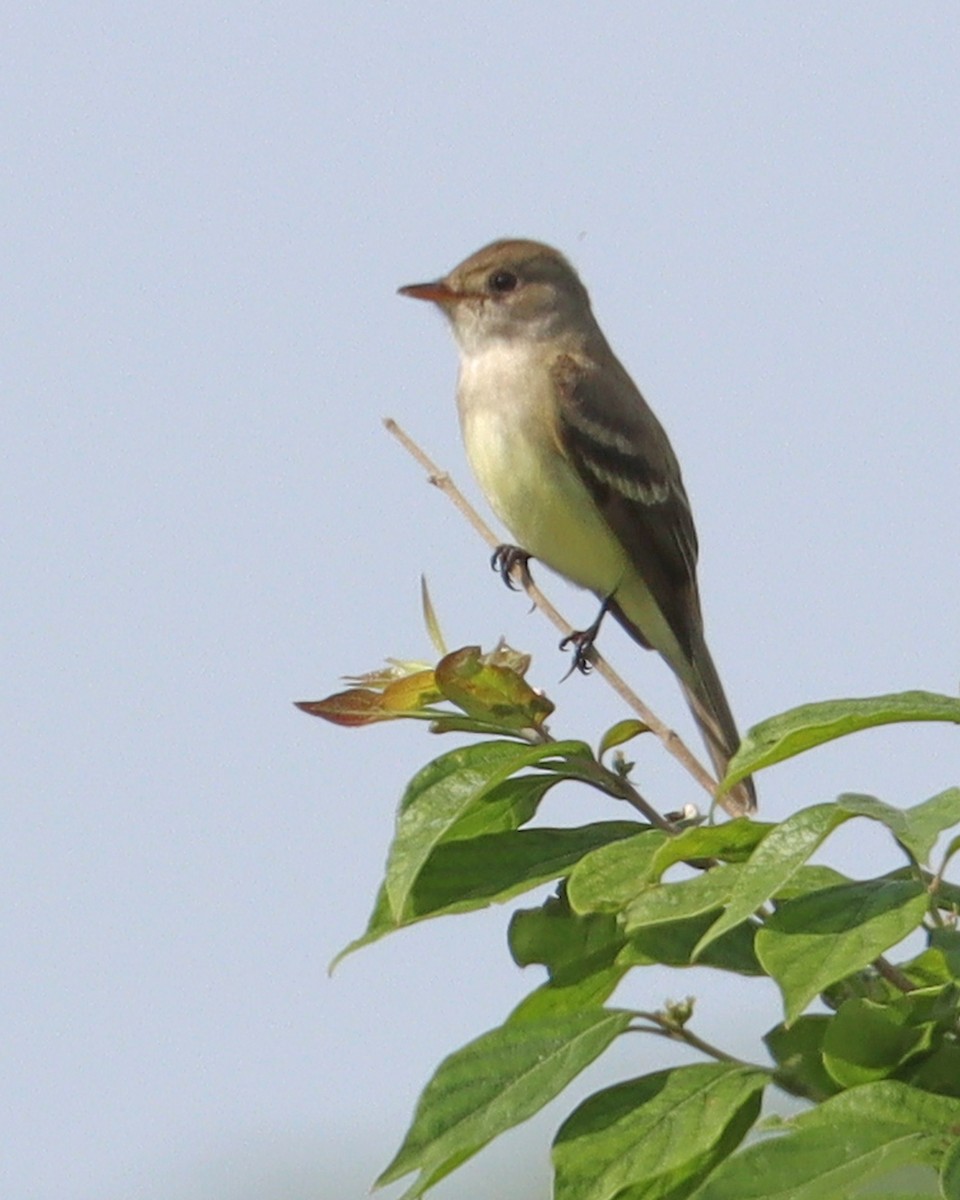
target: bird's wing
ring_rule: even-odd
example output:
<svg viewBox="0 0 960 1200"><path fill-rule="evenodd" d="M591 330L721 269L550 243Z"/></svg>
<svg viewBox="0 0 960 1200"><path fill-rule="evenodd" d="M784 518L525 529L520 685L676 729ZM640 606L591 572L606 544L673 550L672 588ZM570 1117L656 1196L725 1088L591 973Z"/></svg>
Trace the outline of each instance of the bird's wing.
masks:
<svg viewBox="0 0 960 1200"><path fill-rule="evenodd" d="M682 647L691 655L702 629L696 581L697 538L679 467L665 432L622 366L613 358L602 371L591 359L565 354L558 357L552 369L558 403L557 431L561 446L588 489L603 516L646 585Z"/></svg>

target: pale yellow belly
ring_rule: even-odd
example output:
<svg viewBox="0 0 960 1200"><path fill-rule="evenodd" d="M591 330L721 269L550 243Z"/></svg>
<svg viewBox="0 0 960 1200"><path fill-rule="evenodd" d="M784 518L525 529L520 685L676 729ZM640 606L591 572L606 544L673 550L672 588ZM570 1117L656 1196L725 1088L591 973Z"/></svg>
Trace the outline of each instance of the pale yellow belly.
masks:
<svg viewBox="0 0 960 1200"><path fill-rule="evenodd" d="M615 590L627 567L626 558L583 484L554 445L547 429L544 436L530 429L531 422L515 415L508 421L500 410L470 413L464 420L464 437L470 464L489 502L519 546L574 583L606 596Z"/></svg>
<svg viewBox="0 0 960 1200"><path fill-rule="evenodd" d="M514 406L461 404L461 423L469 462L491 506L519 547L575 584L591 590L600 597L614 596L629 619L668 661L681 664L684 658L673 634L647 588L601 514L587 488L556 446L549 425L539 423L536 405L529 399Z"/></svg>

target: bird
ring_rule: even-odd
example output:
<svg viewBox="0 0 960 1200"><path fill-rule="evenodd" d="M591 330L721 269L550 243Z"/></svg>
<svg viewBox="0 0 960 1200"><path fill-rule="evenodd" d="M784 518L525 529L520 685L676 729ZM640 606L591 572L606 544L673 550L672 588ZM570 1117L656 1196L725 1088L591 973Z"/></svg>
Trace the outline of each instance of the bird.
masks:
<svg viewBox="0 0 960 1200"><path fill-rule="evenodd" d="M517 543L499 547L493 559L507 580L514 563L536 559L602 601L596 622L561 643L574 646L574 665L587 671L602 618L609 611L639 646L656 651L676 675L720 780L741 740L705 636L697 578L698 540L678 461L664 429L606 339L592 311L589 295L574 267L558 250L538 241L507 237L486 245L439 279L400 287L401 295L434 303L450 323L459 352L457 398L461 430L469 463L490 505ZM748 777L730 790L728 800L738 814L756 810L754 782Z"/></svg>

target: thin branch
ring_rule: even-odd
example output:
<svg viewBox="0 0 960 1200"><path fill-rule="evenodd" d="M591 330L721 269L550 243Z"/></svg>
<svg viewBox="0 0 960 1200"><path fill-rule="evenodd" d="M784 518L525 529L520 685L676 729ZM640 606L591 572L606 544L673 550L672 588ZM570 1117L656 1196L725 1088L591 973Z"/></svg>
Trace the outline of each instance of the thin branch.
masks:
<svg viewBox="0 0 960 1200"><path fill-rule="evenodd" d="M895 988L904 993L916 990L917 986L897 967L882 956L873 961L873 965L881 976Z"/></svg>
<svg viewBox="0 0 960 1200"><path fill-rule="evenodd" d="M709 1043L695 1034L685 1026L676 1025L665 1019L659 1013L637 1012L637 1016L652 1023L648 1025L629 1026L630 1032L645 1032L683 1043L718 1061L744 1066L751 1065L744 1061Z"/></svg>
<svg viewBox="0 0 960 1200"><path fill-rule="evenodd" d="M614 690L623 702L639 716L670 753L711 797L711 801L716 797L717 783L676 732L667 726L636 694L600 654L594 651L593 664L596 670ZM500 541L452 481L448 473L440 469L408 434L391 418L385 418L384 423L387 429L427 473L429 481L442 491L491 549L496 549ZM512 572L513 578L523 586L532 602L566 636L575 631L531 579L528 573L518 565ZM741 815L736 806L722 795L717 802L733 817Z"/></svg>
<svg viewBox="0 0 960 1200"><path fill-rule="evenodd" d="M597 762L583 765L583 773L577 776L583 781L587 782L605 794L624 801L632 806L652 824L670 834L675 835L681 831L679 826L668 818L663 816L644 798L636 787L627 779L617 774L601 763Z"/></svg>

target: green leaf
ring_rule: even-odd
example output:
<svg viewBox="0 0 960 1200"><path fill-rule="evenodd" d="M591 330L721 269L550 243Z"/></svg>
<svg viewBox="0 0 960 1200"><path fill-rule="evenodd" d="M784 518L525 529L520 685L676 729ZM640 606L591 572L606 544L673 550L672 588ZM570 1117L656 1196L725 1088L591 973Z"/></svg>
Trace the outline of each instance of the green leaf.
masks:
<svg viewBox="0 0 960 1200"><path fill-rule="evenodd" d="M838 796L836 802L837 806L852 815L864 816L886 825L897 837L906 827L906 817L905 810L889 804L873 796L855 793L846 793Z"/></svg>
<svg viewBox="0 0 960 1200"><path fill-rule="evenodd" d="M942 955L944 972L953 980L960 981L960 929L936 928L930 932L930 948Z"/></svg>
<svg viewBox="0 0 960 1200"><path fill-rule="evenodd" d="M679 920L715 910L727 903L742 865L736 864L722 864L687 880L664 884L652 884L639 893L624 909L624 926L628 935L643 927Z"/></svg>
<svg viewBox="0 0 960 1200"><path fill-rule="evenodd" d="M793 875L773 893L773 898L780 900L791 899L795 897L834 886L851 882L847 876L827 866L804 864Z"/></svg>
<svg viewBox="0 0 960 1200"><path fill-rule="evenodd" d="M698 953L714 939L752 915L768 900L786 886L800 868L832 831L850 817L833 805L821 804L804 809L792 815L771 831L753 852L741 871L725 910L704 937Z"/></svg>
<svg viewBox="0 0 960 1200"><path fill-rule="evenodd" d="M941 909L949 913L960 912L960 885L954 884L940 877L931 893L932 901ZM928 878L928 883L933 881Z"/></svg>
<svg viewBox="0 0 960 1200"><path fill-rule="evenodd" d="M502 782L525 767L534 766L544 758L560 756L572 747L579 751L581 743L557 743L529 746L506 740L479 743L452 751L434 760L416 774L408 785L400 804L394 840L389 853L386 874L386 891L391 911L397 920L402 920L417 877L437 844L455 838L458 823L474 820L477 810Z"/></svg>
<svg viewBox="0 0 960 1200"><path fill-rule="evenodd" d="M598 747L597 758L601 759L607 751L625 743L642 733L649 731L649 726L637 718L628 718L618 722L605 732Z"/></svg>
<svg viewBox="0 0 960 1200"><path fill-rule="evenodd" d="M941 1195L948 1200L960 1200L960 1138L951 1143L942 1159L940 1174L940 1185Z"/></svg>
<svg viewBox="0 0 960 1200"><path fill-rule="evenodd" d="M841 1005L852 999L867 999L877 1003L891 1003L896 996L902 993L878 973L873 964L854 972L826 987L820 994L820 998L827 1007L834 1011L838 1011Z"/></svg>
<svg viewBox="0 0 960 1200"><path fill-rule="evenodd" d="M515 736L526 744L529 739L522 737L520 730L512 731L501 722L480 719L460 713L432 710L429 715L430 719L429 731L434 734L442 734L454 732L461 732L499 738L507 736Z"/></svg>
<svg viewBox="0 0 960 1200"><path fill-rule="evenodd" d="M935 1050L901 1075L902 1080L911 1084L915 1089L960 1099L960 1047L954 1042L943 1040Z"/></svg>
<svg viewBox="0 0 960 1200"><path fill-rule="evenodd" d="M939 873L942 876L948 864L951 860L960 850L960 834L950 841L945 851Z"/></svg>
<svg viewBox="0 0 960 1200"><path fill-rule="evenodd" d="M578 979L568 976L563 981L552 979L547 981L522 1000L509 1015L508 1022L538 1019L570 1013L600 1006L609 998L627 971L628 967L612 964L594 966L584 963L584 970Z"/></svg>
<svg viewBox="0 0 960 1200"><path fill-rule="evenodd" d="M900 840L909 848L919 862L927 862L939 835L947 829L960 824L960 787L952 787L922 803L906 810L907 829Z"/></svg>
<svg viewBox="0 0 960 1200"><path fill-rule="evenodd" d="M658 879L668 868L676 863L715 858L729 862L741 862L747 859L757 847L777 826L741 817L716 826L702 825L689 828L664 841L652 865L651 878Z"/></svg>
<svg viewBox="0 0 960 1200"><path fill-rule="evenodd" d="M694 1197L698 1200L850 1200L871 1179L910 1163L937 1167L942 1163L950 1129L960 1118L960 1104L950 1099L926 1095L898 1082L884 1081L847 1090L785 1123L786 1135L752 1144L721 1163Z"/></svg>
<svg viewBox="0 0 960 1200"><path fill-rule="evenodd" d="M546 966L553 982L560 985L576 982L597 971L612 966L624 940L615 917L605 914L590 914L582 916L572 913L564 896L549 897L540 908L521 910L514 914L510 923L508 937L511 954L520 967L536 964Z"/></svg>
<svg viewBox="0 0 960 1200"><path fill-rule="evenodd" d="M568 885L568 894L571 906L579 913L596 912L618 912L628 900L639 892L651 876L651 864L658 850L669 838L663 831L650 828L633 837L596 850L581 860L572 873Z"/></svg>
<svg viewBox="0 0 960 1200"><path fill-rule="evenodd" d="M869 1200L872 1196L880 1200L931 1200L937 1194L932 1190L936 1185L936 1178L927 1168L915 1167L895 1172L896 1181L901 1184L905 1181L911 1182L915 1187L920 1185L928 1175L931 1179L930 1187L922 1191L914 1190L907 1191L899 1190L890 1190L889 1179L865 1190L854 1193L858 1200Z"/></svg>
<svg viewBox="0 0 960 1200"><path fill-rule="evenodd" d="M948 959L942 950L930 946L908 962L900 965L900 969L911 982L920 987L926 987L939 985L956 980L956 976L950 968Z"/></svg>
<svg viewBox="0 0 960 1200"><path fill-rule="evenodd" d="M374 902L374 906L363 934L346 945L334 958L330 964L329 970L331 974L342 960L362 948L375 942L398 928L387 898L385 886L381 884Z"/></svg>
<svg viewBox="0 0 960 1200"><path fill-rule="evenodd" d="M915 721L946 721L960 724L960 699L923 691L910 692L856 699L840 699L803 705L767 720L749 729L731 763L721 786L726 791L747 776L813 747L860 730L891 723Z"/></svg>
<svg viewBox="0 0 960 1200"><path fill-rule="evenodd" d="M896 1011L906 1025L916 1026L931 1024L941 1033L952 1033L957 1030L960 1011L960 989L952 982L915 989L906 993L897 992L887 1006Z"/></svg>
<svg viewBox="0 0 960 1200"><path fill-rule="evenodd" d="M633 835L635 823L609 821L572 829L539 828L505 832L440 843L425 862L408 896L402 923L444 913L472 910L496 902L502 902L534 887L564 876L582 856L597 847Z"/></svg>
<svg viewBox="0 0 960 1200"><path fill-rule="evenodd" d="M376 1182L377 1187L396 1181L414 1170L421 1172L402 1199L412 1200L501 1133L529 1118L560 1092L628 1026L633 1014L616 1010L594 1009L557 1017L509 1023L484 1034L443 1061L420 1097L413 1121L400 1150Z"/></svg>
<svg viewBox="0 0 960 1200"><path fill-rule="evenodd" d="M823 1061L828 1072L841 1086L847 1088L889 1077L909 1060L930 1049L934 1028L931 1022L917 1025L908 1022L908 1014L904 1009L860 999L853 999L843 1004L829 1025L823 1045Z"/></svg>
<svg viewBox="0 0 960 1200"><path fill-rule="evenodd" d="M776 981L784 997L788 1024L827 986L866 965L915 930L927 910L927 895L921 884L914 882L867 881L838 886L780 903L756 937L756 950L761 963Z"/></svg>
<svg viewBox="0 0 960 1200"><path fill-rule="evenodd" d="M823 1042L833 1021L832 1017L817 1014L800 1016L790 1027L782 1024L775 1027L763 1038L777 1065L776 1081L781 1087L795 1095L819 1102L841 1089L823 1066Z"/></svg>
<svg viewBox="0 0 960 1200"><path fill-rule="evenodd" d="M889 805L871 796L855 795L841 795L837 801L838 806L853 814L865 816L885 824L897 839L919 863L926 862L940 833L960 822L960 788L951 788L916 806L905 810Z"/></svg>
<svg viewBox="0 0 960 1200"><path fill-rule="evenodd" d="M708 1064L676 1068L626 1082L592 1095L571 1114L558 1131L553 1148L556 1200L607 1200L628 1196L637 1200L677 1200L688 1195L719 1159L733 1150L755 1120L768 1075L759 1070L726 1064Z"/></svg>
<svg viewBox="0 0 960 1200"><path fill-rule="evenodd" d="M922 1093L901 1082L886 1080L847 1090L817 1107L800 1113L790 1119L789 1125L797 1129L828 1129L848 1118L863 1119L906 1132L916 1131L933 1139L933 1155L923 1160L934 1164L940 1156L936 1143L960 1121L960 1101Z"/></svg>
<svg viewBox="0 0 960 1200"><path fill-rule="evenodd" d="M564 876L579 858L597 846L633 834L634 822L602 822L576 829L534 829L473 836L439 843L424 863L409 892L403 913L398 916L392 909L382 888L364 934L341 952L334 963L354 951L400 929L430 918L475 910L503 902L534 887ZM529 781L548 785L556 781L533 779Z"/></svg>
<svg viewBox="0 0 960 1200"><path fill-rule="evenodd" d="M713 916L708 914L660 925L647 926L634 932L617 956L617 962L622 965L635 966L659 964L678 967L711 967L743 975L765 975L754 950L755 925L751 922L744 923L716 939L694 960L694 951Z"/></svg>
<svg viewBox="0 0 960 1200"><path fill-rule="evenodd" d="M695 827L671 837L656 829L648 829L636 837L598 850L581 860L569 879L570 902L576 911L620 911L634 898L647 893L650 882L658 879L670 866L682 861L700 861L716 858L739 863L775 827L743 819L737 819L718 826Z"/></svg>
<svg viewBox="0 0 960 1200"><path fill-rule="evenodd" d="M512 776L496 784L485 793L481 803L467 807L461 816L449 827L446 838L459 841L517 829L531 820L548 790L558 782L553 776L527 774Z"/></svg>

